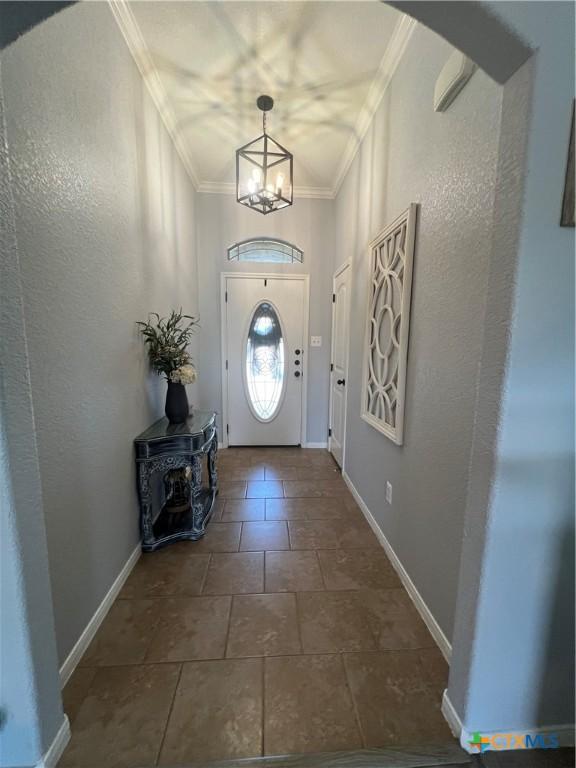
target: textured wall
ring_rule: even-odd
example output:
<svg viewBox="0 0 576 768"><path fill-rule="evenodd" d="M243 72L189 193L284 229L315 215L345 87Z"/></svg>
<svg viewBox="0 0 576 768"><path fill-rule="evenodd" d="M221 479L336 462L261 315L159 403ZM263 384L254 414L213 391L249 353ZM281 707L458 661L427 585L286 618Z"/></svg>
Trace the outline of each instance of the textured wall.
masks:
<svg viewBox="0 0 576 768"><path fill-rule="evenodd" d="M453 48L421 25L416 30L336 201L336 263L352 258L353 278L346 470L378 522L449 641L452 637L472 433L477 369L480 354L489 263L492 215L501 97L501 89L479 70L446 113L434 113L432 103L435 80ZM412 202L420 203L416 240L406 398L404 446L397 446L360 419L362 359L367 288L368 241ZM386 480L393 484L393 504L385 504L384 493Z"/></svg>
<svg viewBox="0 0 576 768"><path fill-rule="evenodd" d="M49 21L12 46L2 57L16 187L32 374L56 607L61 658L76 638L136 542L130 439L160 409L160 389L151 378L144 387L145 365L132 321L154 307L164 311L177 301L194 308L193 195L104 5L86 4ZM450 48L421 29L412 44L337 203L337 262L352 257L356 278L349 412L354 457L348 469L437 618L450 637L459 550L467 459L471 453L472 362L481 360L482 299L491 282L487 269L488 206L498 137L498 89L479 72L445 116L431 111L432 84ZM573 495L573 233L557 226L573 80L572 17L555 19L548 4L498 3L496 9L540 47L529 179L506 397L496 464L476 468L495 473L496 486L478 490L491 502L492 528L475 540L472 526L466 530L470 552L480 545L477 573L488 577L460 597L474 609L459 616L473 621L463 695L470 726L511 725L510 712L518 726L569 717L572 650L571 615ZM422 203L414 292L415 319L410 350L406 445L398 449L358 420L365 245L372 233L413 199ZM34 617L43 616L41 602L48 603L36 540L27 569L36 586ZM37 533L39 489L28 488L31 531ZM478 443L494 425L489 407L479 411ZM50 738L61 711L51 701L43 733ZM394 506L383 505L383 480L394 481ZM505 345L506 327L494 327L496 345ZM41 632L36 642L50 655L48 634ZM48 691L54 666L46 662L43 672ZM207 343L207 366L220 356ZM516 175L521 170L511 162L503 170ZM416 68L417 57L427 60L426 70Z"/></svg>
<svg viewBox="0 0 576 768"><path fill-rule="evenodd" d="M490 285L471 478L467 509L455 649L449 688L451 701L468 730L529 729L544 725L571 725L574 717L574 230L559 226L574 87L574 5L566 3L511 3L495 3L494 11L538 49L537 56L507 83L504 94L501 158L494 235L494 277ZM494 369L504 371L502 389L494 389ZM511 335L507 351L502 349L502 327ZM514 300L511 318L501 310L509 304L509 292ZM520 139L529 125L526 155ZM523 190L518 184L526 165L528 172ZM508 274L512 263L515 281L511 288ZM521 219L519 200L525 208Z"/></svg>
<svg viewBox="0 0 576 768"><path fill-rule="evenodd" d="M83 3L61 12L18 40L2 54L8 137L14 181L27 332L60 662L66 657L139 540L132 446L132 438L162 412L163 385L148 374L144 351L134 323L152 311L163 313L180 306L196 311L195 196L106 3Z"/></svg>
<svg viewBox="0 0 576 768"><path fill-rule="evenodd" d="M272 216L263 216L238 204L232 195L200 194L199 199L199 273L202 289L200 299L202 330L200 338L201 350L201 403L203 407L221 410L222 391L221 380L220 293L220 273L228 271L310 274L310 335L322 335L323 341L322 348L309 348L307 435L308 442L327 442L331 319L331 304L334 240L333 200L296 199L293 207ZM277 237L292 242L304 251L303 265L237 264L227 262L227 248L238 241L257 236Z"/></svg>
<svg viewBox="0 0 576 768"><path fill-rule="evenodd" d="M0 455L0 638L1 702L0 765L14 767L36 764L63 723L51 594L48 573L48 561L36 438L30 387L29 361L26 344L19 259L6 137L1 76L0 68L0 326Z"/></svg>

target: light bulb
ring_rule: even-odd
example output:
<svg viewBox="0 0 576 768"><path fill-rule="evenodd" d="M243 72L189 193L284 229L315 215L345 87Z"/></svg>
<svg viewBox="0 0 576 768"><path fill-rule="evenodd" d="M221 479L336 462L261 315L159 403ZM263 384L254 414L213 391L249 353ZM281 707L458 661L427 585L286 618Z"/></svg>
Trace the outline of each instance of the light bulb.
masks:
<svg viewBox="0 0 576 768"><path fill-rule="evenodd" d="M256 192L257 184L256 186L256 181L252 178L248 180L247 185L248 191L250 195L252 195Z"/></svg>
<svg viewBox="0 0 576 768"><path fill-rule="evenodd" d="M256 185L260 185L261 175L261 170L258 168L254 168L252 172L252 177Z"/></svg>
<svg viewBox="0 0 576 768"><path fill-rule="evenodd" d="M277 176L276 180L276 184L277 194L281 195L284 181L284 176L282 173L278 173Z"/></svg>

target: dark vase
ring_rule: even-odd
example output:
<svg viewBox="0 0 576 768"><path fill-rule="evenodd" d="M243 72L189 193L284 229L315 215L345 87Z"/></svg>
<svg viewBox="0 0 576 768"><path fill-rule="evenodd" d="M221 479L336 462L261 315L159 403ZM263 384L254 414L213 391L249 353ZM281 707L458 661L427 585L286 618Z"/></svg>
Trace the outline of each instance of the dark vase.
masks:
<svg viewBox="0 0 576 768"><path fill-rule="evenodd" d="M184 384L178 383L168 382L168 385L165 408L165 414L171 424L179 424L185 422L189 414L189 407L186 390Z"/></svg>

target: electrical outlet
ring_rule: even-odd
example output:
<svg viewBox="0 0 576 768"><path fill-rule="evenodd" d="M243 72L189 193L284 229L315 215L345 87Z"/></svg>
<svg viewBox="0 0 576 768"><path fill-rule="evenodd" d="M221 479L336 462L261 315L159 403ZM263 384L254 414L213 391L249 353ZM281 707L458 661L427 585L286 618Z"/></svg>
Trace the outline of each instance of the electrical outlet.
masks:
<svg viewBox="0 0 576 768"><path fill-rule="evenodd" d="M387 503L392 504L392 492L393 488L391 483L387 481L386 483L386 487L385 496Z"/></svg>
<svg viewBox="0 0 576 768"><path fill-rule="evenodd" d="M320 336L311 336L310 341L310 346L313 347L321 347L322 345L322 337Z"/></svg>

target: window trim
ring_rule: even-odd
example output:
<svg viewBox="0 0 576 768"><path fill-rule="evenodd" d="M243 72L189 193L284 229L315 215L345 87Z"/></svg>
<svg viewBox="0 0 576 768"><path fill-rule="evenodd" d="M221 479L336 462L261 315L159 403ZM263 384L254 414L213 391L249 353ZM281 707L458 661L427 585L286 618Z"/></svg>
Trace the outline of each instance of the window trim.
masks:
<svg viewBox="0 0 576 768"><path fill-rule="evenodd" d="M227 261L241 263L241 262L270 264L303 264L304 252L296 245L282 239L264 236L260 237L252 237L235 243L227 249ZM241 259L241 248L252 243L267 243L272 246L278 245L290 250L291 261L268 261L256 259ZM288 255L285 251L278 248L270 247L269 250ZM253 250L264 250L255 248ZM235 255L232 254L236 251Z"/></svg>

